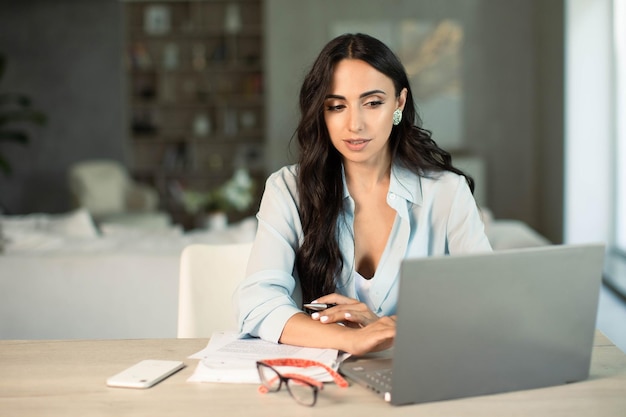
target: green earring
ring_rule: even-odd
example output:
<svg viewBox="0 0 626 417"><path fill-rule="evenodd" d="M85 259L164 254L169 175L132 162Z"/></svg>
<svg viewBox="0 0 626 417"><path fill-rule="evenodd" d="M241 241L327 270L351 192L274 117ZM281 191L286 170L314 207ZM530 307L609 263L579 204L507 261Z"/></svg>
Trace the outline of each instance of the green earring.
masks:
<svg viewBox="0 0 626 417"><path fill-rule="evenodd" d="M397 126L398 125L399 125L402 119L402 110L398 108L394 111L393 116L393 125Z"/></svg>

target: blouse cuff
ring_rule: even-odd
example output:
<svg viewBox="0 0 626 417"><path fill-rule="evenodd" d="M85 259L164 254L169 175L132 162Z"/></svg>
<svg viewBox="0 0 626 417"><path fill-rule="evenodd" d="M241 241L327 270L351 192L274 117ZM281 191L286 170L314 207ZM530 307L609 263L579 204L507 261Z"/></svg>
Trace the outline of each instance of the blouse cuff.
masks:
<svg viewBox="0 0 626 417"><path fill-rule="evenodd" d="M261 339L273 342L278 343L286 323L292 316L303 311L294 306L288 305L284 305L279 307L278 307L265 317L259 328L258 335Z"/></svg>

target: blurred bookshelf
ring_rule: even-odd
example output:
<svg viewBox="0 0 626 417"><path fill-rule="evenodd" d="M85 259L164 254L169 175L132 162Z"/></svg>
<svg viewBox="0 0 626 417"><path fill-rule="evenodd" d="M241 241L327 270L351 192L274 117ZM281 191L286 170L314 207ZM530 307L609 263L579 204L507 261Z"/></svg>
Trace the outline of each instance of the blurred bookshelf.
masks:
<svg viewBox="0 0 626 417"><path fill-rule="evenodd" d="M174 187L204 191L219 186L231 177L236 168L246 167L257 184L264 180L263 159L265 135L263 57L263 0L201 0L161 1L129 0L124 2L128 134L132 159L131 171L136 179L154 185L159 192L163 208L175 215L181 209L169 191Z"/></svg>

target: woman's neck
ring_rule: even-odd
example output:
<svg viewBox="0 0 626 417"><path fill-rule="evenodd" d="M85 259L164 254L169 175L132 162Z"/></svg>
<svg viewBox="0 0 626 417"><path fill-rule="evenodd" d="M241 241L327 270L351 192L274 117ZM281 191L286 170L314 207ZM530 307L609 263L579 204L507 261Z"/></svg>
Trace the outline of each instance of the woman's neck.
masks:
<svg viewBox="0 0 626 417"><path fill-rule="evenodd" d="M371 190L382 185L384 186L388 186L390 177L391 167L391 162L389 159L385 164L356 163L349 161L344 161L344 167L348 188L352 191L356 188L363 191Z"/></svg>

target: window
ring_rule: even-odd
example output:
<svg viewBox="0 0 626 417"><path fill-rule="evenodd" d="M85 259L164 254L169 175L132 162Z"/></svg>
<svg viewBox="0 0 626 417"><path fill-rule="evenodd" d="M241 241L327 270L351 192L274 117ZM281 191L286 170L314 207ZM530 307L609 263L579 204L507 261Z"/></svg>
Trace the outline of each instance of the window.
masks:
<svg viewBox="0 0 626 417"><path fill-rule="evenodd" d="M615 244L617 249L626 255L626 2L619 0L613 0L615 60L615 71L616 95L615 99L616 143L616 158L615 165L616 169L615 230Z"/></svg>
<svg viewBox="0 0 626 417"><path fill-rule="evenodd" d="M613 0L567 0L565 9L566 27L565 52L565 170L564 209L564 243L606 242L609 246L614 242L616 209L614 204L615 196L615 138L614 107L615 95L613 58Z"/></svg>

